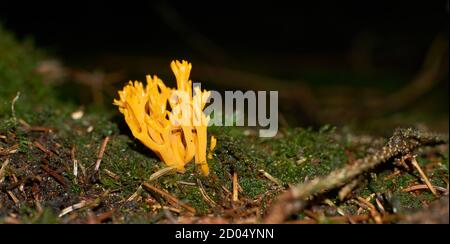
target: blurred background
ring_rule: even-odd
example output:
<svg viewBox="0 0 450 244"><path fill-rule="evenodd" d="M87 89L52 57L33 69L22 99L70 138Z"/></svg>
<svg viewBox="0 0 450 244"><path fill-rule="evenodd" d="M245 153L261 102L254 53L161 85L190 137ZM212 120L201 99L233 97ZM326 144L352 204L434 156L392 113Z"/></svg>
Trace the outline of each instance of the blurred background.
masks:
<svg viewBox="0 0 450 244"><path fill-rule="evenodd" d="M45 74L46 82L60 87L61 97L81 105L115 109L111 104L118 90L129 80L144 80L146 74L156 74L172 86L174 78L168 66L172 59L185 59L193 63L192 80L202 82L202 87L209 89L278 90L280 98L280 126L311 126L316 128L328 124L391 132L388 128L399 126L420 126L448 132L448 27L449 1L306 1L296 4L281 1L265 2L231 3L227 1L155 1L118 1L27 2L13 1L2 2L0 8L0 23L20 39L31 38L36 46L46 51L52 58L42 61L36 71Z"/></svg>

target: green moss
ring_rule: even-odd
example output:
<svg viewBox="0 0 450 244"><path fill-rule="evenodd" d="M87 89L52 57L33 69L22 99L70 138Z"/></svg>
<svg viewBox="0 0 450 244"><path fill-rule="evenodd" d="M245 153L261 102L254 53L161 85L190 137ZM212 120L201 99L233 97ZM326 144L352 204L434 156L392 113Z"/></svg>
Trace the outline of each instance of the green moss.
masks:
<svg viewBox="0 0 450 244"><path fill-rule="evenodd" d="M317 133L311 129L298 129L291 129L287 130L284 137L280 139L271 140L266 143L271 149L271 155L264 161L269 173L287 183L298 183L304 181L306 176L311 179L317 176L322 176L327 174L334 169L344 166L348 160L344 153L344 147L330 136L334 133L326 128Z"/></svg>
<svg viewBox="0 0 450 244"><path fill-rule="evenodd" d="M38 218L33 220L32 223L37 224L54 224L59 223L60 220L57 215L54 211L48 208L45 208L40 216L38 216Z"/></svg>
<svg viewBox="0 0 450 244"><path fill-rule="evenodd" d="M190 206L194 207L199 215L205 214L209 212L209 210L210 206L206 203L199 190L198 187L189 187L191 188L187 188L187 190L185 193L185 197L183 198Z"/></svg>
<svg viewBox="0 0 450 244"><path fill-rule="evenodd" d="M31 111L40 105L43 100L49 100L53 99L49 95L51 91L50 87L45 85L41 81L41 77L34 71L39 60L43 57L42 53L34 48L32 43L29 39L23 42L18 42L14 36L9 32L5 31L0 23L0 79L2 82L2 87L0 90L0 117L11 114L11 102L19 90L21 94L16 106L16 113L26 113Z"/></svg>
<svg viewBox="0 0 450 244"><path fill-rule="evenodd" d="M246 177L244 178L239 179L239 183L242 188L245 195L251 199L255 198L256 196L261 194L268 190L268 182L261 179L255 178Z"/></svg>
<svg viewBox="0 0 450 244"><path fill-rule="evenodd" d="M81 187L77 184L72 184L71 186L71 190L73 194L80 194L82 191Z"/></svg>
<svg viewBox="0 0 450 244"><path fill-rule="evenodd" d="M394 199L399 202L398 209L397 211L401 213L407 212L411 210L418 209L422 207L421 198L415 196L410 193L400 192L395 192L394 195Z"/></svg>

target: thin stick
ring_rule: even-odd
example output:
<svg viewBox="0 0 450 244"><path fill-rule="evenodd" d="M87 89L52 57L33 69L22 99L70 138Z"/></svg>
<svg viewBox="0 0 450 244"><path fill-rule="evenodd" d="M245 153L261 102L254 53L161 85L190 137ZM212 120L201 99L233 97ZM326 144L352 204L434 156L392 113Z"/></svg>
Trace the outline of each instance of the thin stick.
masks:
<svg viewBox="0 0 450 244"><path fill-rule="evenodd" d="M117 181L121 180L120 179L120 177L118 175L111 171L107 169L104 169L104 171L106 174L107 175Z"/></svg>
<svg viewBox="0 0 450 244"><path fill-rule="evenodd" d="M433 195L437 197L438 195L435 189L431 183L428 178L419 165L417 161L415 156L414 155L411 159L411 162L413 166L414 166L421 176L423 178L424 182L428 187L433 194Z"/></svg>
<svg viewBox="0 0 450 244"><path fill-rule="evenodd" d="M327 199L324 200L324 204L325 203L330 206L336 209L337 213L343 216L347 216L348 214L341 208L335 205L331 200L327 198Z"/></svg>
<svg viewBox="0 0 450 244"><path fill-rule="evenodd" d="M232 198L233 202L235 202L239 201L238 196L238 178L237 173L235 170L233 173L233 181L232 179L233 187L233 193Z"/></svg>
<svg viewBox="0 0 450 244"><path fill-rule="evenodd" d="M81 162L82 161L78 162L78 164L81 170L81 173L84 175L82 176L86 176L86 170L84 166Z"/></svg>
<svg viewBox="0 0 450 244"><path fill-rule="evenodd" d="M14 173L11 174L11 175L13 179L14 183L18 183L18 180Z"/></svg>
<svg viewBox="0 0 450 244"><path fill-rule="evenodd" d="M75 154L76 150L75 146L72 146L71 153L71 158L73 162L73 174L75 177L75 183L78 175L78 161L75 157Z"/></svg>
<svg viewBox="0 0 450 244"><path fill-rule="evenodd" d="M139 186L137 190L126 200L128 202L134 200L141 192L143 190L142 186L143 185Z"/></svg>
<svg viewBox="0 0 450 244"><path fill-rule="evenodd" d="M100 223L107 219L108 219L112 216L115 211L116 210L112 209L111 210L104 212L96 216L95 219L97 223Z"/></svg>
<svg viewBox="0 0 450 244"><path fill-rule="evenodd" d="M101 199L109 194L110 192L111 191L107 190L100 196L97 197L97 198L89 200L83 200L80 202L76 204L74 204L62 210L60 214L58 216L59 218L75 210L80 209L86 207L94 207L99 205L101 201Z"/></svg>
<svg viewBox="0 0 450 244"><path fill-rule="evenodd" d="M180 214L182 211L179 209L173 207L165 206L160 205L162 204L157 203L153 205L152 206L152 211L155 211L157 209L163 209L171 211L175 213Z"/></svg>
<svg viewBox="0 0 450 244"><path fill-rule="evenodd" d="M200 191L200 192L207 203L212 207L217 207L218 205L215 201L210 198L203 186L200 179L197 179L197 183L199 187Z"/></svg>
<svg viewBox="0 0 450 244"><path fill-rule="evenodd" d="M17 151L18 153L18 149L19 145L17 144L14 145L8 148L2 149L0 149L0 156L2 156L16 153Z"/></svg>
<svg viewBox="0 0 450 244"><path fill-rule="evenodd" d="M168 210L176 213L179 214L181 213L181 210L173 207L163 206L162 205L162 209Z"/></svg>
<svg viewBox="0 0 450 244"><path fill-rule="evenodd" d="M84 200L82 200L82 201L76 204L70 206L66 208L64 208L58 216L59 218L75 210L80 209L88 205L88 202Z"/></svg>
<svg viewBox="0 0 450 244"><path fill-rule="evenodd" d="M1 168L0 169L0 183L2 183L4 179L4 173L8 164L9 164L9 158L7 158L3 163Z"/></svg>
<svg viewBox="0 0 450 244"><path fill-rule="evenodd" d="M339 192L338 194L340 201L343 201L355 188L361 181L363 179L360 177L358 177L343 187L342 188Z"/></svg>
<svg viewBox="0 0 450 244"><path fill-rule="evenodd" d="M429 187L425 184L421 184L417 185L411 186L407 188L400 190L403 192L409 192L418 190L429 189ZM445 188L437 186L433 186L433 188L444 193L448 192L449 191Z"/></svg>
<svg viewBox="0 0 450 244"><path fill-rule="evenodd" d="M55 155L54 153L43 146L40 142L36 141L34 141L33 144L39 149L43 152L49 155Z"/></svg>
<svg viewBox="0 0 450 244"><path fill-rule="evenodd" d="M376 203L381 213L381 214L385 214L386 212L384 207L380 200L377 198L375 198Z"/></svg>
<svg viewBox="0 0 450 244"><path fill-rule="evenodd" d="M24 129L28 131L38 132L51 133L53 132L53 129L51 128L40 126L32 126L22 119L19 119L18 122L24 127L25 127Z"/></svg>
<svg viewBox="0 0 450 244"><path fill-rule="evenodd" d="M181 202L175 197L173 196L169 193L161 189L159 189L154 186L147 183L143 183L142 185L147 189L160 195L173 204L178 205L184 208L190 212L194 214L196 213L195 209Z"/></svg>
<svg viewBox="0 0 450 244"><path fill-rule="evenodd" d="M63 177L55 171L48 166L43 164L42 163L41 168L51 176L59 183L65 187L67 186L66 181L65 183L64 177Z"/></svg>
<svg viewBox="0 0 450 244"><path fill-rule="evenodd" d="M195 186L198 184L191 182L181 181L177 181L178 184L191 186Z"/></svg>
<svg viewBox="0 0 450 244"><path fill-rule="evenodd" d="M371 201L372 198L376 196L376 195L377 194L373 193L371 194L367 197L365 199L366 203L367 202ZM360 206L357 210L356 214L358 215L361 214L365 207L364 206ZM360 202L357 202L358 205L360 205Z"/></svg>
<svg viewBox="0 0 450 244"><path fill-rule="evenodd" d="M386 181L392 178L396 177L396 176L401 174L401 171L396 168L394 172L391 174L385 177L384 178L385 182Z"/></svg>
<svg viewBox="0 0 450 244"><path fill-rule="evenodd" d="M24 120L23 119L19 119L18 122L24 127L26 127L23 129L27 130L30 130L31 126L31 125Z"/></svg>
<svg viewBox="0 0 450 244"><path fill-rule="evenodd" d="M12 191L7 191L8 194L16 205L19 203L19 199L14 195Z"/></svg>
<svg viewBox="0 0 450 244"><path fill-rule="evenodd" d="M43 208L39 201L35 200L36 209L37 209L39 214L42 214L43 210Z"/></svg>
<svg viewBox="0 0 450 244"><path fill-rule="evenodd" d="M227 195L231 195L231 192L223 185L221 185L221 187L224 191L225 193L226 191Z"/></svg>
<svg viewBox="0 0 450 244"><path fill-rule="evenodd" d="M53 129L51 128L40 126L32 126L28 129L31 131L36 132L42 132L49 133L53 132Z"/></svg>
<svg viewBox="0 0 450 244"><path fill-rule="evenodd" d="M98 153L97 160L95 166L95 171L98 171L106 148L108 141L109 143L110 137L108 136L106 137L105 137L103 141L99 151Z"/></svg>
<svg viewBox="0 0 450 244"><path fill-rule="evenodd" d="M374 205L365 199L361 197L357 197L358 201L362 203L364 205L366 205L366 209L367 207L372 217L377 224L382 224L382 219L379 213Z"/></svg>
<svg viewBox="0 0 450 244"><path fill-rule="evenodd" d="M279 186L282 186L283 185L281 181L278 179L274 177L267 172L262 169L258 171L261 173L262 173L262 175L274 183Z"/></svg>
<svg viewBox="0 0 450 244"><path fill-rule="evenodd" d="M157 179L165 175L175 172L176 168L175 166L168 166L170 167L166 167L160 170L159 170L151 175L148 181L149 182L155 181Z"/></svg>
<svg viewBox="0 0 450 244"><path fill-rule="evenodd" d="M14 123L17 124L17 120L15 110L15 104L19 98L20 96L20 91L18 91L16 95L13 99L11 105L11 109L13 120L14 118Z"/></svg>

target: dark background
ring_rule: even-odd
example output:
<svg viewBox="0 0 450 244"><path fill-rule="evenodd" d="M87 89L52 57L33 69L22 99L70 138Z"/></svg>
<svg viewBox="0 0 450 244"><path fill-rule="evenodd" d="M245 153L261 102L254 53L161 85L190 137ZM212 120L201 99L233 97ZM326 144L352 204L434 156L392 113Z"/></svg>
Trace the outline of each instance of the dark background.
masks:
<svg viewBox="0 0 450 244"><path fill-rule="evenodd" d="M289 91L282 93L281 110L305 124L345 123L348 118L361 117L366 119L364 107L348 111L367 101L381 99L388 93L407 85L420 71L429 48L438 35L448 42L448 1L246 1L246 3L225 1L126 1L5 1L0 4L0 22L20 38L31 37L36 45L62 60L65 66L82 68L89 71L100 70L111 72L118 70L126 74L115 81L116 88L120 87L129 79L143 79L144 74L160 74L164 80L172 80L168 64L172 59L186 59L194 63L193 79L203 81L210 81L208 88L262 89L254 85L261 82L263 88ZM439 96L431 95L435 102L425 98L434 109L438 103L441 108L433 113L441 113L448 122L448 92L448 75L447 69L433 89L442 92ZM107 94L106 105L115 96L117 89L111 89ZM369 87L383 88L385 93L378 91L364 91ZM324 90L316 87L324 84L328 87ZM299 92L289 94L290 89ZM316 115L317 111L327 116ZM299 86L285 86L289 83ZM432 111L426 107L422 111Z"/></svg>
<svg viewBox="0 0 450 244"><path fill-rule="evenodd" d="M93 52L131 53L145 55L198 57L207 60L221 61L223 57L212 57L217 53L233 59L253 55L265 59L282 56L286 57L286 63L314 55L342 55L349 51L357 38L367 33L376 43L381 66L394 64L403 68L414 68L420 64L423 54L436 34L440 32L448 32L448 1L302 1L275 1L271 2L257 1L246 3L223 1L51 1L5 1L0 6L0 18L6 27L17 33L20 37L33 36L38 46L49 48L64 56L89 54ZM216 51L211 53L200 51L191 45L188 40L190 35L197 35L205 39L205 49ZM182 28L170 23L174 13Z"/></svg>

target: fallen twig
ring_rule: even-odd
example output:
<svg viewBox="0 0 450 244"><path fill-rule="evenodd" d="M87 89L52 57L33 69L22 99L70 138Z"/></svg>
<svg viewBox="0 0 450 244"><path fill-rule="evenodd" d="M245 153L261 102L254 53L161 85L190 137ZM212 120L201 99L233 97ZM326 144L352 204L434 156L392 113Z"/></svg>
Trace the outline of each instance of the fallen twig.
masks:
<svg viewBox="0 0 450 244"><path fill-rule="evenodd" d="M4 176L6 168L9 163L9 158L7 158L3 163L0 169L0 183L2 183L4 179Z"/></svg>
<svg viewBox="0 0 450 244"><path fill-rule="evenodd" d="M370 170L383 163L388 162L392 159L408 154L415 149L421 146L442 144L447 142L447 140L436 135L428 133L424 133L411 129L397 129L392 136L386 146L375 153L359 160L352 164L336 170L332 172L327 176L317 178L309 182L292 188L280 196L272 206L269 211L264 221L266 223L282 223L287 216L304 208L307 202L306 197L338 187L350 181L359 175Z"/></svg>
<svg viewBox="0 0 450 244"><path fill-rule="evenodd" d="M411 156L411 164L414 166L421 176L423 178L424 182L428 187L433 194L433 195L437 197L438 195L435 189L431 183L428 178L419 165L414 155L412 158Z"/></svg>
<svg viewBox="0 0 450 244"><path fill-rule="evenodd" d="M375 200L378 208L380 212L380 213L384 215L386 212L386 211L382 203L378 198L377 196L375 199Z"/></svg>
<svg viewBox="0 0 450 244"><path fill-rule="evenodd" d="M175 172L176 168L175 166L168 166L170 167L166 167L160 170L159 170L151 175L148 181L150 182L154 181L159 178L165 175Z"/></svg>
<svg viewBox="0 0 450 244"><path fill-rule="evenodd" d="M84 177L85 179L86 176L86 169L82 163L80 162L82 161L78 161L78 166L79 166ZM87 180L83 180L85 181Z"/></svg>
<svg viewBox="0 0 450 244"><path fill-rule="evenodd" d="M232 179L233 187L233 193L232 198L233 202L237 202L239 200L238 195L238 180L237 173L235 170L233 173L233 181Z"/></svg>
<svg viewBox="0 0 450 244"><path fill-rule="evenodd" d="M109 194L109 191L105 191L102 195L94 199L90 200L83 200L80 202L72 205L66 208L64 208L58 216L60 218L65 215L75 210L80 209L86 207L94 207L99 205L100 203L102 198Z"/></svg>
<svg viewBox="0 0 450 244"><path fill-rule="evenodd" d="M258 171L265 177L274 183L279 186L282 186L283 185L281 181L278 179L274 177L267 172L262 169Z"/></svg>
<svg viewBox="0 0 450 244"><path fill-rule="evenodd" d="M75 157L75 154L76 150L75 146L72 146L71 153L71 157L73 164L73 175L75 176L74 180L76 184L77 181L78 173L78 161Z"/></svg>
<svg viewBox="0 0 450 244"><path fill-rule="evenodd" d="M95 171L98 171L100 166L101 161L102 161L105 150L108 142L109 142L110 138L109 136L106 136L103 141L99 151L98 153L97 160L95 166Z"/></svg>
<svg viewBox="0 0 450 244"><path fill-rule="evenodd" d="M20 96L20 91L18 91L16 95L13 99L11 103L11 111L15 126L17 124L17 120L15 110L15 104L19 98Z"/></svg>
<svg viewBox="0 0 450 244"><path fill-rule="evenodd" d="M19 200L13 193L12 191L7 191L8 194L13 201L15 205L16 203L16 205L19 204L20 201Z"/></svg>
<svg viewBox="0 0 450 244"><path fill-rule="evenodd" d="M397 176L401 174L401 171L396 168L393 173L385 177L384 178L385 182L386 181Z"/></svg>
<svg viewBox="0 0 450 244"><path fill-rule="evenodd" d="M177 183L183 185L196 186L196 183L183 181L177 181Z"/></svg>
<svg viewBox="0 0 450 244"><path fill-rule="evenodd" d="M215 201L210 198L203 186L200 179L197 179L197 184L199 188L201 194L207 203L212 207L217 207L218 205Z"/></svg>
<svg viewBox="0 0 450 244"><path fill-rule="evenodd" d="M109 210L100 214L96 215L92 212L90 211L88 214L88 219L87 223L92 224L97 224L101 223L106 220L110 218L116 210L112 209L110 210Z"/></svg>
<svg viewBox="0 0 450 244"><path fill-rule="evenodd" d="M359 207L360 206L357 210L356 214L358 215L362 213L365 207L366 206L361 206L360 202L356 201L356 203ZM377 194L373 193L371 194L364 199L366 202L370 202L376 195ZM355 201L354 198L353 200Z"/></svg>
<svg viewBox="0 0 450 244"><path fill-rule="evenodd" d="M196 213L195 209L181 202L175 197L173 196L169 193L165 191L147 183L143 183L142 186L143 186L147 189L162 196L163 197L168 201L175 205L178 205L184 208L190 212L194 214Z"/></svg>
<svg viewBox="0 0 450 244"><path fill-rule="evenodd" d="M156 209L160 209L172 211L173 212L179 214L181 213L181 210L177 208L166 206L162 206L161 204L157 203L153 205L152 206L152 211L155 211Z"/></svg>
<svg viewBox="0 0 450 244"><path fill-rule="evenodd" d="M355 188L362 180L362 177L358 177L347 184L340 190L338 194L340 201L343 201Z"/></svg>
<svg viewBox="0 0 450 244"><path fill-rule="evenodd" d="M33 144L39 149L43 152L49 155L53 155L53 156L56 154L54 153L50 150L49 150L43 146L40 142L36 141L34 141Z"/></svg>
<svg viewBox="0 0 450 244"><path fill-rule="evenodd" d="M142 191L143 189L141 184L137 189L126 201L128 202L134 200Z"/></svg>
<svg viewBox="0 0 450 244"><path fill-rule="evenodd" d="M369 210L371 216L375 222L375 223L379 224L383 224L382 219L379 213L374 205L365 199L361 197L357 197L358 201Z"/></svg>
<svg viewBox="0 0 450 244"><path fill-rule="evenodd" d="M39 132L49 133L53 132L53 129L51 128L40 126L32 126L22 119L19 119L18 122L23 126L26 131Z"/></svg>
<svg viewBox="0 0 450 244"><path fill-rule="evenodd" d="M28 129L31 131L36 132L40 132L49 133L53 132L53 129L51 128L40 126L32 126Z"/></svg>
<svg viewBox="0 0 450 244"><path fill-rule="evenodd" d="M407 188L400 190L403 192L409 192L419 190L430 189L428 188L430 187L425 184L421 184L417 185L411 186ZM434 189L440 191L444 193L446 193L449 191L445 188L437 186L433 186Z"/></svg>
<svg viewBox="0 0 450 244"><path fill-rule="evenodd" d="M337 213L343 216L347 216L348 214L341 208L337 206L329 199L325 199L324 202L325 203L330 206L336 209Z"/></svg>
<svg viewBox="0 0 450 244"><path fill-rule="evenodd" d="M67 186L66 181L65 183L64 177L59 174L48 166L44 164L41 164L41 168L51 176L59 183L65 187Z"/></svg>
<svg viewBox="0 0 450 244"><path fill-rule="evenodd" d="M14 145L8 148L2 149L0 149L0 156L3 156L15 153L19 150L18 149L19 145L17 144Z"/></svg>
<svg viewBox="0 0 450 244"><path fill-rule="evenodd" d="M111 171L107 169L104 169L105 174L115 180L118 181L120 180L120 177L118 175Z"/></svg>
<svg viewBox="0 0 450 244"><path fill-rule="evenodd" d="M75 210L80 209L88 205L88 202L84 200L82 200L82 201L76 204L70 206L62 210L60 214L59 213L58 217L61 217Z"/></svg>

